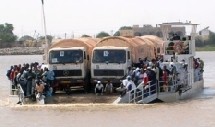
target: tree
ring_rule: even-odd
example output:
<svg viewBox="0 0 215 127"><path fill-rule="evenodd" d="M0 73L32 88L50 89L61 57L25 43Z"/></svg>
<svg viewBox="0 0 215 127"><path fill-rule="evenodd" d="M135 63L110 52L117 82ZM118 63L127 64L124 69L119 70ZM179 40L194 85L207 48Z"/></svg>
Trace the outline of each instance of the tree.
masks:
<svg viewBox="0 0 215 127"><path fill-rule="evenodd" d="M13 32L14 28L12 24L4 23L6 24L0 24L0 36L1 42L7 42L12 43L10 42L15 42L17 38L17 36L13 34Z"/></svg>
<svg viewBox="0 0 215 127"><path fill-rule="evenodd" d="M156 34L156 36L160 37L164 37L163 36L161 31L157 31Z"/></svg>
<svg viewBox="0 0 215 127"><path fill-rule="evenodd" d="M116 31L113 36L120 36L120 32L118 31Z"/></svg>
<svg viewBox="0 0 215 127"><path fill-rule="evenodd" d="M33 40L31 41L35 40L33 37L28 35L26 35L22 36L19 40L20 41Z"/></svg>
<svg viewBox="0 0 215 127"><path fill-rule="evenodd" d="M150 31L149 34L150 35L156 35L154 31Z"/></svg>
<svg viewBox="0 0 215 127"><path fill-rule="evenodd" d="M135 31L134 36L141 36L141 33L140 32L136 32Z"/></svg>
<svg viewBox="0 0 215 127"><path fill-rule="evenodd" d="M200 36L196 36L195 41L195 43L197 47L200 47L204 46L204 42L202 37Z"/></svg>
<svg viewBox="0 0 215 127"><path fill-rule="evenodd" d="M90 36L85 34L80 37L92 37Z"/></svg>
<svg viewBox="0 0 215 127"><path fill-rule="evenodd" d="M215 33L211 31L210 30L208 39L205 39L205 38L201 36L197 36L195 39L195 42L197 47L201 47L206 45L210 45L208 46L213 45L214 47L215 43Z"/></svg>
<svg viewBox="0 0 215 127"><path fill-rule="evenodd" d="M51 43L53 38L54 37L50 35L46 35L48 42ZM45 36L40 36L38 39L38 41L45 41Z"/></svg>
<svg viewBox="0 0 215 127"><path fill-rule="evenodd" d="M105 37L110 36L109 34L103 31L99 33L96 35L96 38L101 38Z"/></svg>
<svg viewBox="0 0 215 127"><path fill-rule="evenodd" d="M122 26L122 28L121 26L119 30L131 30L133 28L129 26Z"/></svg>
<svg viewBox="0 0 215 127"><path fill-rule="evenodd" d="M123 26L119 28L119 30L115 32L113 36L120 36L120 32L118 31L122 30L132 30L132 27L128 26Z"/></svg>
<svg viewBox="0 0 215 127"><path fill-rule="evenodd" d="M209 39L205 42L208 44L215 44L215 33L211 31L210 31L209 35Z"/></svg>
<svg viewBox="0 0 215 127"><path fill-rule="evenodd" d="M149 34L148 32L142 32L142 36L146 35L150 35Z"/></svg>

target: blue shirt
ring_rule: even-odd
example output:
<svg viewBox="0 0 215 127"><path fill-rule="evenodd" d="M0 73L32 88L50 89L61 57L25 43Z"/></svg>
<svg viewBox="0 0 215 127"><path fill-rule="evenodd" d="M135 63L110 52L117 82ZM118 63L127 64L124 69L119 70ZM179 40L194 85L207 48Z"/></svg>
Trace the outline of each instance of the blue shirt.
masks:
<svg viewBox="0 0 215 127"><path fill-rule="evenodd" d="M47 80L54 80L54 76L55 76L54 72L51 70L50 70L46 72L46 76Z"/></svg>

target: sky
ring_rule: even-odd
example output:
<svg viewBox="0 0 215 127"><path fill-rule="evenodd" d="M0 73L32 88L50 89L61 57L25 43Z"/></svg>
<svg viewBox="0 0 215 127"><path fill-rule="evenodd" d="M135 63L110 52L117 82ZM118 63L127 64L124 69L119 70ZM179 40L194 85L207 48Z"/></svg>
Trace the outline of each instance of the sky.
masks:
<svg viewBox="0 0 215 127"><path fill-rule="evenodd" d="M190 21L193 23L201 24L198 27L198 31L208 26L211 31L215 31L215 15L214 17L215 8L213 0L44 0L44 4L45 16L46 22L47 34L52 35L58 37L66 37L68 38L74 35L76 37L86 34L93 36L102 31L104 31L110 34L114 33L122 26L128 26L137 25L142 26L145 24L150 24L154 26L161 23L166 22L176 22L180 21L183 22ZM14 28L14 33L20 37L24 35L28 35L36 37L40 35L44 35L42 5L41 0L0 0L0 24L9 23L13 24Z"/></svg>

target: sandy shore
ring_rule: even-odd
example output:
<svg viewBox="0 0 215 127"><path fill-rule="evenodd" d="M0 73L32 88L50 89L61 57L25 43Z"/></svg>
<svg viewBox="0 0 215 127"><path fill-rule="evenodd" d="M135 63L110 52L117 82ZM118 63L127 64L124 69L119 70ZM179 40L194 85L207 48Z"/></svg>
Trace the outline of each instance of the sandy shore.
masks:
<svg viewBox="0 0 215 127"><path fill-rule="evenodd" d="M11 48L0 48L0 55L34 55L43 54L44 52L42 48L40 47L15 47Z"/></svg>

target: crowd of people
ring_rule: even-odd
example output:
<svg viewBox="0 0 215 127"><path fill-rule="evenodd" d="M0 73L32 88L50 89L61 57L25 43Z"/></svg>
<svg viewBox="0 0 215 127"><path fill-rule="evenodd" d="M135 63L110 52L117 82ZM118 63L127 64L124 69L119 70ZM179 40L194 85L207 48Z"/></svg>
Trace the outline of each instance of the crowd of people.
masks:
<svg viewBox="0 0 215 127"><path fill-rule="evenodd" d="M171 90L171 86L176 85L176 84L181 87L185 87L188 86L188 64L184 62L186 60L182 60L179 65L177 65L172 62L169 63L171 64L165 64L165 62L161 59L163 58L157 59L152 59L150 62L146 57L143 61L140 57L138 64L134 67L133 68L129 66L128 69L127 74L127 78L121 83L123 84L120 88L116 89L122 94L120 95L124 95L126 91L130 91L137 88L140 89L146 88L144 89L149 92L149 86L150 88L151 94L155 93L157 88L158 87L159 87L159 91L163 92L165 91L169 91ZM203 79L204 63L200 58L195 58L193 59L194 75L194 82L199 81Z"/></svg>
<svg viewBox="0 0 215 127"><path fill-rule="evenodd" d="M11 82L12 84L12 89L17 89L19 83L24 92L24 96L30 98L34 100L40 100L44 98L43 94L44 95L47 96L51 96L52 94L52 88L54 84L55 75L53 71L50 70L46 67L41 67L44 65L39 65L39 63L37 62L29 64L30 63L27 63L22 65L20 64L11 66L6 75Z"/></svg>
<svg viewBox="0 0 215 127"><path fill-rule="evenodd" d="M135 64L134 67L129 66L127 72L126 79L122 81L121 86L115 90L118 91L123 95L127 92L133 90L137 88L141 89L142 88L149 88L154 94L158 86L161 92L164 91L169 91L170 86L172 86L175 82L183 87L188 85L188 64L183 59L180 63L180 66L175 65L172 61L170 64L165 64L162 58L152 59L150 62L147 58L143 59L139 58L139 63ZM27 63L22 65L20 64L11 66L6 75L12 84L12 89L17 89L18 83L22 87L25 97L30 97L35 96L35 98L39 100L44 99L44 95L47 96L52 96L53 89L55 78L54 72L46 67L42 68L44 67L37 62L29 64ZM204 61L199 58L193 58L194 76L194 81L202 80L203 76L204 66ZM98 81L95 87L95 91L94 91L96 95L103 95L104 92L109 94L113 93L114 89L113 90L113 85L110 80L104 85L100 82L102 81Z"/></svg>

